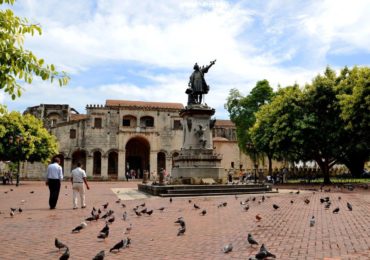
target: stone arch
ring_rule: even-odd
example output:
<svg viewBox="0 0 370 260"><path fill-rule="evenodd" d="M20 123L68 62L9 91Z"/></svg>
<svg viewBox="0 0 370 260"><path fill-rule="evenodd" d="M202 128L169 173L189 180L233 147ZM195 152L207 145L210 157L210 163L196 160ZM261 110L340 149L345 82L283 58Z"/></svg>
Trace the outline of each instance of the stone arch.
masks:
<svg viewBox="0 0 370 260"><path fill-rule="evenodd" d="M108 176L111 178L117 178L118 176L118 152L116 149L112 149L107 152L108 156Z"/></svg>
<svg viewBox="0 0 370 260"><path fill-rule="evenodd" d="M154 121L154 117L150 116L142 116L140 119L140 127L153 127L155 126Z"/></svg>
<svg viewBox="0 0 370 260"><path fill-rule="evenodd" d="M100 149L98 149L93 151L92 150L93 164L93 175L101 175L101 169L102 157L102 153Z"/></svg>
<svg viewBox="0 0 370 260"><path fill-rule="evenodd" d="M122 126L125 127L136 127L137 125L137 117L133 115L129 114L122 116Z"/></svg>
<svg viewBox="0 0 370 260"><path fill-rule="evenodd" d="M126 167L126 171L131 171L133 170L137 173L136 177L141 178L144 170L150 170L149 158L150 150L150 145L149 141L145 138L141 136L137 136L132 138L127 142L125 147L126 153L125 163Z"/></svg>
<svg viewBox="0 0 370 260"><path fill-rule="evenodd" d="M78 161L79 162L82 164L82 168L86 169L86 164L87 152L84 150L82 150L78 149L72 153L72 169L74 169L77 165Z"/></svg>
<svg viewBox="0 0 370 260"><path fill-rule="evenodd" d="M46 119L47 118L49 126L53 127L57 126L55 125L62 121L62 117L60 113L56 112L51 112L47 115Z"/></svg>
<svg viewBox="0 0 370 260"><path fill-rule="evenodd" d="M161 151L157 153L157 172L159 173L161 168L166 169L166 153L165 151Z"/></svg>

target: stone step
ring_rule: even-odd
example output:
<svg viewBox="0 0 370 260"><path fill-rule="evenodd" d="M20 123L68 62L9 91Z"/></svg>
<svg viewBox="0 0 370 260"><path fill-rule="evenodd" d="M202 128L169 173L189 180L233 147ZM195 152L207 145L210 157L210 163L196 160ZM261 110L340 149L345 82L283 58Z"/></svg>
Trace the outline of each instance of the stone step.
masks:
<svg viewBox="0 0 370 260"><path fill-rule="evenodd" d="M160 197L165 197L169 198L170 197L187 197L206 196L215 196L232 195L238 195L249 194L274 193L278 193L274 191L267 191L259 192L261 191L255 192L233 192L229 191L231 192L213 193L193 193L175 194L159 194Z"/></svg>
<svg viewBox="0 0 370 260"><path fill-rule="evenodd" d="M173 194L190 193L188 194L195 193L200 193L198 192L207 193L228 193L245 192L258 192L269 191L269 189L264 187L256 188L235 188L231 189L217 188L209 187L211 188L195 189L179 189L167 190L168 195L169 194Z"/></svg>

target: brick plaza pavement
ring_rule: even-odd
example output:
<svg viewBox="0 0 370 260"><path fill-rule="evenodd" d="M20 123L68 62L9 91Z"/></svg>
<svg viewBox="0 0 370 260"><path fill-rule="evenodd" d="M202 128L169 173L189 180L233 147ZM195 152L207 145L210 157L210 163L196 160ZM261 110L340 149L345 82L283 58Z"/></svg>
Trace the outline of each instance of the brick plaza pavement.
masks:
<svg viewBox="0 0 370 260"><path fill-rule="evenodd" d="M258 202L262 195L257 195L255 202L249 201L250 209L244 212L239 202L256 195L242 195L237 198L233 196L174 198L172 203L166 198L151 197L146 198L135 192L137 182L90 182L91 190L87 191L87 209L72 210L72 191L70 182L63 182L56 210L48 210L48 190L43 182L27 182L23 181L19 187L8 185L0 185L0 241L1 245L0 259L58 259L64 250L58 251L54 245L55 236L70 247L71 259L91 259L101 250L105 250L107 259L247 259L258 252L259 246L250 247L246 239L249 232L260 244L264 242L268 249L280 259L370 259L370 192L365 190L321 192L303 191L299 194L291 193L280 189L279 194L265 194L270 197L263 202ZM92 206L99 207L109 201L109 208L114 210L116 219L110 226L110 236L104 241L97 240L97 235L104 225L103 219L91 223L79 233L72 235L71 230L89 216ZM128 236L132 239L132 246L117 253L109 253L109 250L115 243ZM131 208L145 202L147 209L154 209L154 214L137 217ZM174 222L180 215L185 219L187 229L184 236L177 236L178 227ZM328 195L332 202L331 210L325 210L319 199ZM233 251L227 254L222 253L223 246L229 243L233 243ZM193 209L193 201L208 212L205 216L200 216L200 210ZM14 217L10 217L10 207L23 209L22 213L16 213ZM126 208L115 202L119 196L125 200ZM314 227L310 227L309 220L313 214L317 221ZM122 220L123 211L129 212L127 221ZM123 232L132 223L132 230L128 235ZM346 206L347 201L353 205L353 211L349 211ZM332 210L337 206L341 208L338 214L333 214ZM260 214L262 220L258 223L255 218L256 214ZM216 207L222 202L228 202L226 207ZM273 202L281 207L275 211L272 206ZM311 201L307 206L303 201L306 197ZM166 207L162 212L155 209Z"/></svg>

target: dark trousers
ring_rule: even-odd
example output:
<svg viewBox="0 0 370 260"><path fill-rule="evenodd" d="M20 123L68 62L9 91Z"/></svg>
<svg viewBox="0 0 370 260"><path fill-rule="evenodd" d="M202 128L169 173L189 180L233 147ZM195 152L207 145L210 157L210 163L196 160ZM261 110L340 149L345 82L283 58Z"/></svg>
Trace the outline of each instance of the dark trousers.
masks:
<svg viewBox="0 0 370 260"><path fill-rule="evenodd" d="M48 185L50 193L49 199L49 203L50 209L54 209L56 206L59 195L61 185L61 181L58 179L48 179Z"/></svg>

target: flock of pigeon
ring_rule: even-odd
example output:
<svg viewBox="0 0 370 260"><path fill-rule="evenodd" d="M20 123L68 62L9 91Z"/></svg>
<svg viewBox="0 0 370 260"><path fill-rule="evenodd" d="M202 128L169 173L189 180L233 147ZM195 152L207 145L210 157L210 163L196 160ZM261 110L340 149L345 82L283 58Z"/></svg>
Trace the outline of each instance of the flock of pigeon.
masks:
<svg viewBox="0 0 370 260"><path fill-rule="evenodd" d="M101 209L93 207L88 217L86 217L84 221L71 230L72 233L78 233L88 227L87 222L98 222L99 220L103 220L105 224L104 226L97 235L97 239L102 240L107 239L109 235L110 225L114 223L116 219L113 210L108 208L110 203L108 202L103 204ZM270 197L263 195L261 196L252 196L244 200L240 200L239 203L243 211L248 211L251 203L256 203L260 204ZM251 260L257 260L276 259L275 255L269 251L263 242L254 257L248 258ZM145 202L136 206L132 209L136 216L140 217L144 215L149 216L153 214L154 210L146 208L146 203ZM128 248L131 244L131 239L128 237L122 239L110 248L109 252L118 252L122 249ZM69 248L66 244L55 238L55 246L58 250L65 249L59 259L62 260L66 260L70 258L70 252ZM179 225L177 236L183 236L186 232L186 223L184 217L179 217L174 223ZM201 209L201 207L190 199L189 198L188 202L194 210L198 210L200 216L204 216L208 213L206 209ZM325 209L330 209L332 202L330 197L328 196L320 198L320 203L323 204ZM251 247L260 245L253 237L249 232L246 241ZM227 254L233 251L233 244L229 243L222 248L222 252ZM103 260L105 257L105 251L101 250L94 256L93 260ZM10 208L10 216L13 217L17 212L21 213L23 210L20 208ZM313 227L316 221L315 216L313 216L309 221L309 226ZM129 225L124 232L124 235L128 235L132 229L132 224ZM126 210L126 206L119 198L116 202L121 207ZM222 202L216 206L218 208L227 207L228 203L226 202ZM128 212L124 211L122 215L122 220L125 221L128 219ZM347 201L347 207L349 211L353 211L353 206ZM338 214L341 208L337 207L331 212L334 214ZM273 210L279 210L280 206L274 203L272 206ZM262 217L258 214L255 217L257 222L261 221ZM308 205L311 201L307 198L304 198L303 202ZM161 207L155 210L163 212L166 207ZM174 199L170 198L168 202L172 203ZM238 200L239 198L236 194L234 199ZM291 199L290 204L296 203ZM299 190L294 194L300 194ZM337 200L341 200L340 196ZM331 192L329 190L325 192Z"/></svg>

